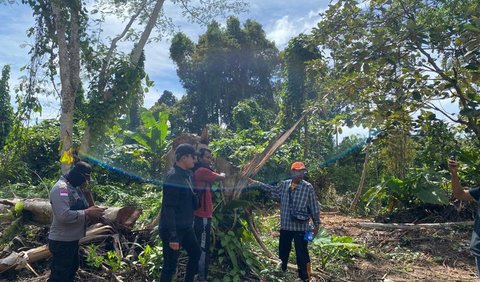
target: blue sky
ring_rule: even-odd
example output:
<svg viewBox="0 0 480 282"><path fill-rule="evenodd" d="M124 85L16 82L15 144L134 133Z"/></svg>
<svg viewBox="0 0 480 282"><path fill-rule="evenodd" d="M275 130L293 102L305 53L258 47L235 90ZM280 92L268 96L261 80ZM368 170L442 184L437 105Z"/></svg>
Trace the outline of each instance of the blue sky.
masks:
<svg viewBox="0 0 480 282"><path fill-rule="evenodd" d="M253 19L261 24L269 39L275 42L280 50L284 48L289 40L300 33L307 33L320 21L320 15L328 6L331 0L306 0L290 1L268 0L249 0L249 10L245 13L238 15L242 23L247 19ZM27 75L26 71L21 72L20 68L29 62L28 47L21 47L34 42L26 36L26 30L34 24L30 7L21 4L5 5L0 4L0 64L0 68L7 64L11 65L11 73L10 86L12 94L20 77ZM169 51L170 42L168 37L160 42L148 44L145 49L146 57L146 70L154 85L145 96L144 107L150 107L156 102L164 90L170 90L177 96L181 96L185 93L175 72L175 65L169 57ZM172 17L179 30L187 34L192 40L196 41L199 35L205 32L205 27L197 24L189 23L186 19L181 17L178 8L174 7L171 1L165 1L165 13ZM42 115L38 119L54 118L59 116L59 105L58 98L53 96L39 98L43 108ZM109 43L109 38L119 34L125 25L122 21L110 16L103 25L104 33L102 37L105 43ZM356 128L351 129L345 128L342 135L358 134L366 136L367 130ZM458 112L458 105L452 104L448 101L437 101L450 112ZM118 47L128 52L132 47L127 44L122 44ZM224 23L225 19L217 19L220 23Z"/></svg>
<svg viewBox="0 0 480 282"><path fill-rule="evenodd" d="M249 7L248 11L238 16L242 23L247 19L254 19L262 25L269 39L275 42L279 49L283 49L291 38L301 33L308 33L311 29L320 19L319 14L328 7L330 0L303 0L297 1L259 0L249 0ZM34 42L26 36L27 29L35 24L30 7L20 4L4 5L0 4L0 42L2 42L0 49L0 68L7 64L11 66L10 88L12 92L17 85L20 77L27 75L26 71L19 70L29 62L28 45ZM182 96L184 92L177 77L174 64L169 57L169 37L159 42L150 44L145 48L146 56L146 70L155 86L146 94L144 106L148 107L152 106L164 90L170 90L177 96ZM187 34L192 40L196 41L199 35L205 32L205 27L186 21L169 1L165 1L165 13L172 17L179 30ZM43 109L41 119L59 117L59 106L57 97L49 96L40 98ZM121 32L124 25L121 21L112 17L107 19L103 26L105 38L104 42L108 42L108 36L112 37ZM130 50L130 46L123 45L124 50ZM216 19L223 24L225 19Z"/></svg>

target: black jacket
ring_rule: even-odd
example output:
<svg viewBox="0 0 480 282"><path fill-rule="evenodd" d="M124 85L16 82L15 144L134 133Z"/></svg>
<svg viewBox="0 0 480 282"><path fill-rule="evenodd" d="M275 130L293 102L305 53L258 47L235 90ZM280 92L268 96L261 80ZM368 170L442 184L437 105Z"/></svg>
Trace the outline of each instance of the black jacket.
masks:
<svg viewBox="0 0 480 282"><path fill-rule="evenodd" d="M163 197L161 211L160 230L170 232L170 241L173 242L177 241L177 230L180 231L192 228L193 224L194 200L192 176L193 177L192 171L183 169L175 165L166 175L163 185Z"/></svg>

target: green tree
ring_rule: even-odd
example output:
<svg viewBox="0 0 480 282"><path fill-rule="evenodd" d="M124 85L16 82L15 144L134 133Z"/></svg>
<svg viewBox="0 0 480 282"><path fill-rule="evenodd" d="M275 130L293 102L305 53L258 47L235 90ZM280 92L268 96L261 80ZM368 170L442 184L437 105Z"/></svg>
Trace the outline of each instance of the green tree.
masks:
<svg viewBox="0 0 480 282"><path fill-rule="evenodd" d="M175 105L177 101L177 99L171 91L165 90L161 96L157 102L157 103L161 104L162 103L167 106L171 107Z"/></svg>
<svg viewBox="0 0 480 282"><path fill-rule="evenodd" d="M6 144L6 139L9 133L12 126L13 120L13 109L10 103L10 91L8 82L10 77L10 65L5 65L2 70L2 74L0 80L0 149Z"/></svg>
<svg viewBox="0 0 480 282"><path fill-rule="evenodd" d="M168 127L167 123L168 119L168 113L159 113L156 119L150 110L142 109L140 114L142 126L140 130L136 132L127 131L125 134L137 143L143 146L147 151L150 158L150 173L152 177L157 177L158 173L162 171L162 158L159 156L163 156L166 152Z"/></svg>
<svg viewBox="0 0 480 282"><path fill-rule="evenodd" d="M165 90L162 95L154 105L149 109L152 113L154 117L158 119L160 114L164 113L168 114L169 130L168 137L174 138L187 131L188 129L186 123L187 123L186 118L189 119L184 114L188 112L188 109L182 110L184 103L185 96L178 100L171 91Z"/></svg>
<svg viewBox="0 0 480 282"><path fill-rule="evenodd" d="M478 1L431 0L373 1L362 7L357 1L346 0L332 4L324 14L323 19L313 31L316 43L320 45L328 56L327 61L333 66L332 75L328 78L336 81L331 91L350 105L346 110L355 108L355 111L344 111L354 120L369 127L377 126L387 119L400 115L412 113L419 109L426 109L440 111L453 121L464 125L478 137L480 133L477 110L478 84L479 28L478 16L480 7ZM431 101L440 99L447 99L458 101L461 109L459 117L447 112Z"/></svg>
<svg viewBox="0 0 480 282"><path fill-rule="evenodd" d="M194 43L183 33L176 34L172 41L170 52L171 57L177 65L177 72L187 93L186 97L183 101L182 109L188 117L188 129L193 132L199 132L207 124L224 124L231 128L233 127L232 116L233 109L239 102L249 98L256 98L262 106L275 106L273 102L274 87L272 81L278 62L278 51L272 42L268 41L261 25L248 19L242 28L237 18L229 17L225 28L221 28L219 24L215 21L209 24L206 33L200 36L198 43Z"/></svg>
<svg viewBox="0 0 480 282"><path fill-rule="evenodd" d="M39 80L43 71L50 82L60 81L61 110L60 121L61 148L60 153L61 157L72 149L73 126L75 122L74 113L77 106L76 101L83 101L76 96L88 93L84 103L85 114L83 118L86 125L82 138L81 150L86 151L90 150L91 138L101 138L108 127L113 125L116 119L126 112L131 111L130 117L136 116L136 109L131 110L131 106L139 105L143 98L143 86L151 86L143 67L144 57L143 50L149 39L160 39L173 25L170 19L163 12L164 0L148 0L116 1L104 0L96 2L89 12L83 1L37 1L23 0L22 2L31 6L36 23L28 32L36 40L32 50L32 65L30 69L30 77L25 84L25 95L34 99L40 91ZM197 4L186 1L175 2L193 22L205 23L216 16L232 11L239 12L244 10L246 6L242 0L216 0ZM106 14L115 15L125 20L126 25L121 33L112 39L109 46L102 43L100 25L94 26L98 21L89 16L100 13L100 21L104 20ZM117 46L120 40L128 40L134 43L131 52L127 55L117 50ZM63 172L69 168L69 164L65 163L61 165ZM80 72L86 73L85 79L80 79ZM81 81L86 82L85 92ZM49 62L42 61L45 56Z"/></svg>
<svg viewBox="0 0 480 282"><path fill-rule="evenodd" d="M318 48L307 35L301 34L300 35L290 40L286 49L283 51L282 56L284 67L284 74L286 78L285 85L285 91L283 99L284 121L286 126L296 121L302 114L304 110L306 101L317 98L317 94L314 87L310 86L308 74L307 70L309 61L321 59L321 55Z"/></svg>

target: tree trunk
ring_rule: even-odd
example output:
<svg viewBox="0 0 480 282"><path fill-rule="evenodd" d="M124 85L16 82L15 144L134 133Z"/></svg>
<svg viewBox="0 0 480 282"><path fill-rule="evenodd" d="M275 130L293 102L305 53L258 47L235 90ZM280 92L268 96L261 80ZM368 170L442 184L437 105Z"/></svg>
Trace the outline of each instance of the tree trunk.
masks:
<svg viewBox="0 0 480 282"><path fill-rule="evenodd" d="M71 34L70 49L66 36L66 21L61 6L65 3L58 1L52 1L51 5L54 19L56 36L59 52L59 65L61 85L61 105L60 128L61 148L59 154L61 158L65 152L72 150L73 121L75 101L75 94L78 88L80 82L79 75L80 68L79 55L79 10L72 9L70 16L71 22ZM63 173L67 172L71 165L70 163L62 162L61 167ZM81 3L77 3L80 8Z"/></svg>
<svg viewBox="0 0 480 282"><path fill-rule="evenodd" d="M156 4L149 20L145 28L144 32L143 32L139 41L135 46L134 50L132 52L131 59L132 65L136 66L138 63L140 59L143 50L147 42L152 30L154 27L158 18L160 12L163 6L165 0L157 0Z"/></svg>
<svg viewBox="0 0 480 282"><path fill-rule="evenodd" d="M391 224L385 223L367 222L363 222L357 223L360 227L369 229L386 230L400 229L403 230L416 230L424 228L431 229L439 229L455 227L469 226L473 225L474 221L466 221L462 222L455 222L433 223L414 224L410 223L389 223Z"/></svg>
<svg viewBox="0 0 480 282"><path fill-rule="evenodd" d="M80 153L87 153L90 145L90 139L91 135L90 130L90 126L87 124L84 130L84 135L83 133L82 141L80 147Z"/></svg>
<svg viewBox="0 0 480 282"><path fill-rule="evenodd" d="M361 194L364 187L365 180L366 176L367 167L369 158L369 154L370 144L367 144L366 152L365 154L365 158L363 166L361 178L358 186L357 191L350 207L350 211L352 211L354 210L359 199Z"/></svg>
<svg viewBox="0 0 480 282"><path fill-rule="evenodd" d="M131 63L133 67L137 66L139 62L144 48L153 29L154 28L160 12L163 6L165 0L158 0L155 5L154 9L138 43L136 43L134 48L131 54ZM90 125L85 128L83 139L82 137L82 143L80 148L82 153L86 153L89 151L91 138ZM99 90L104 91L103 98L106 103L109 98L110 92L101 89ZM113 41L109 53L109 57L113 51L112 49L116 44L116 40L115 43ZM131 26L132 24L132 20L126 25ZM106 73L106 70L102 69L102 73ZM107 55L107 64L110 59ZM132 19L137 17L135 15Z"/></svg>
<svg viewBox="0 0 480 282"><path fill-rule="evenodd" d="M11 199L13 200L5 199L0 199L0 204L10 206L14 206L19 202L23 203L23 214L30 220L38 224L51 224L52 212L51 205L47 199ZM142 208L130 207L109 207L104 211L103 221L110 224L123 226L125 228L131 229L142 212Z"/></svg>

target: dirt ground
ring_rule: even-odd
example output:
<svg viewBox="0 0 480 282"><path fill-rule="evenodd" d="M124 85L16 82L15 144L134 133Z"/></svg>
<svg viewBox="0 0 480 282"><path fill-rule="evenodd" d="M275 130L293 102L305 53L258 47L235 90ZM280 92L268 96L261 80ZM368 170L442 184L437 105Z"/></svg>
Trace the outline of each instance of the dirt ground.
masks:
<svg viewBox="0 0 480 282"><path fill-rule="evenodd" d="M366 256L362 258L356 258L353 263L343 266L343 270L339 271L333 276L324 275L317 277L315 281L432 281L476 281L474 260L467 250L473 226L437 228L426 228L411 230L392 229L387 231L363 228L359 226L359 222L367 222L369 219L344 216L337 213L323 213L322 218L322 224L329 232L338 235L345 235L352 236L356 242L365 244L368 250Z"/></svg>
<svg viewBox="0 0 480 282"><path fill-rule="evenodd" d="M469 254L468 249L472 226L436 228L428 228L409 230L392 229L387 231L364 228L358 224L362 222L372 222L373 220L342 215L338 213L324 212L322 216L322 225L330 234L351 236L356 243L365 245L367 251L365 256L353 258L353 262L340 265L334 270L323 270L314 264L313 269L316 273L314 281L449 281L477 281L473 257ZM35 264L35 269L41 272L41 276L36 279L28 270L24 270L17 277L0 276L0 281L44 281L48 275L48 270L47 260ZM273 280L264 281L297 281L296 271L292 269L286 274L273 273ZM80 281L93 281L85 278L85 271L80 271L79 275ZM311 253L312 258L319 254Z"/></svg>

